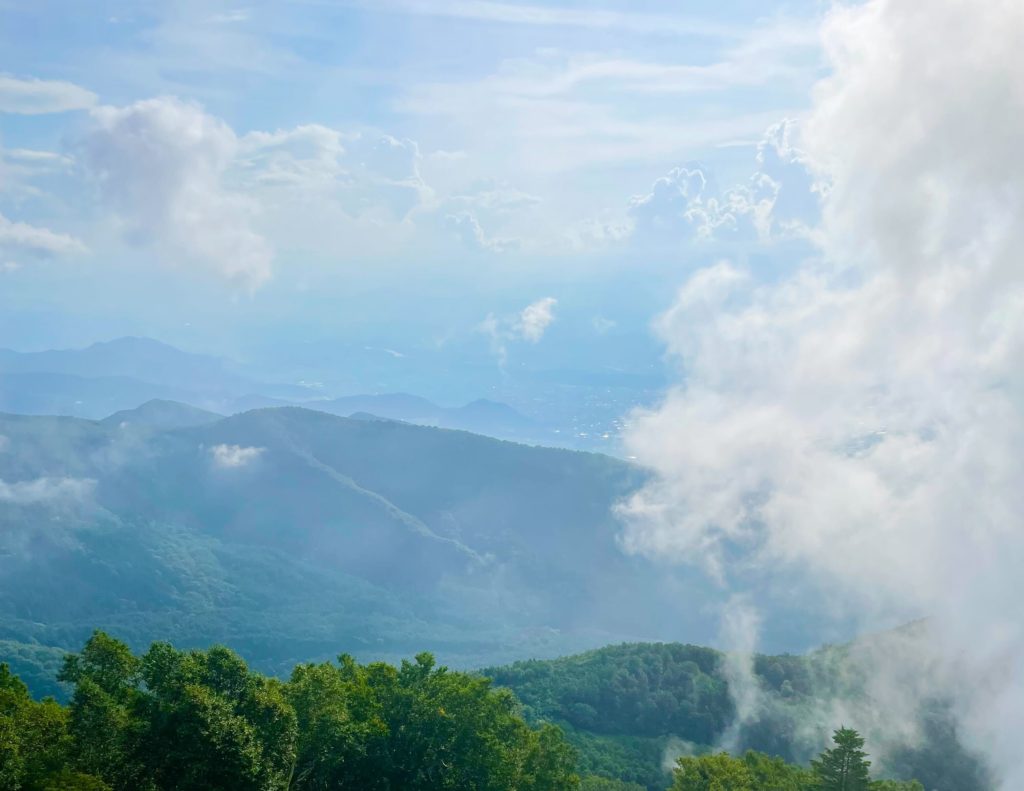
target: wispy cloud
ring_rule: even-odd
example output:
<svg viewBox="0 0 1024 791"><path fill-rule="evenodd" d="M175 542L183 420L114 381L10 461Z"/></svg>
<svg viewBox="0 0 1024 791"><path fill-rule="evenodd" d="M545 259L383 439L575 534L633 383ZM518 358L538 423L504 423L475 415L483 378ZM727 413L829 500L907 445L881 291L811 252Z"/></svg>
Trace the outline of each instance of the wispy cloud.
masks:
<svg viewBox="0 0 1024 791"><path fill-rule="evenodd" d="M0 73L0 112L30 115L44 114L86 109L95 105L98 97L90 91L72 83L64 81L43 80L34 78L22 79Z"/></svg>
<svg viewBox="0 0 1024 791"><path fill-rule="evenodd" d="M502 24L608 30L638 34L666 36L698 36L722 38L731 38L739 35L736 28L682 15L657 14L599 9L577 9L476 0L336 0L304 0L309 3L320 5L341 5L377 11L461 19Z"/></svg>
<svg viewBox="0 0 1024 791"><path fill-rule="evenodd" d="M550 297L543 297L529 304L517 314L500 317L490 313L478 326L477 330L489 337L492 352L497 358L500 366L504 367L507 362L509 343L523 341L533 344L540 342L549 327L555 320L555 310L557 299Z"/></svg>
<svg viewBox="0 0 1024 791"><path fill-rule="evenodd" d="M95 480L66 477L41 477L24 481L10 482L0 480L0 503L8 503L16 505L30 505L53 502L60 503L71 503L80 502L90 497L95 487Z"/></svg>
<svg viewBox="0 0 1024 791"><path fill-rule="evenodd" d="M0 252L8 261L13 258L16 262L25 257L36 258L48 258L65 255L83 253L87 250L85 245L74 237L45 228L18 221L13 221L0 214Z"/></svg>

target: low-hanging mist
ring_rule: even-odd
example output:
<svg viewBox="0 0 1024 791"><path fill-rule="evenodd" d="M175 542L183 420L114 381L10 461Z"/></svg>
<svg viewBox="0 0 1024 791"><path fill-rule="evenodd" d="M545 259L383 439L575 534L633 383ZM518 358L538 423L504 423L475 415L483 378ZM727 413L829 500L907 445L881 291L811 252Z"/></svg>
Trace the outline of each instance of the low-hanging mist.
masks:
<svg viewBox="0 0 1024 791"><path fill-rule="evenodd" d="M1024 6L1015 2L877 0L831 11L821 33L833 73L816 87L813 109L801 123L802 158L817 178L822 199L819 258L796 263L789 276L768 283L749 268L722 260L688 280L657 328L686 376L657 409L636 414L627 440L632 453L657 473L655 480L622 506L627 546L638 552L704 564L725 586L735 585L751 568L797 568L815 581L839 614L858 613L866 626L918 615L931 617L927 650L938 658L915 657L935 689L953 696L969 742L988 757L1002 790L1024 788L1015 734L1024 722L1024 631L1017 601L1024 546L1020 451L1024 450L1024 384L1020 364L1024 350L1024 224L1024 161L1018 153L1024 134ZM884 655L876 664L893 679L901 678L898 658Z"/></svg>

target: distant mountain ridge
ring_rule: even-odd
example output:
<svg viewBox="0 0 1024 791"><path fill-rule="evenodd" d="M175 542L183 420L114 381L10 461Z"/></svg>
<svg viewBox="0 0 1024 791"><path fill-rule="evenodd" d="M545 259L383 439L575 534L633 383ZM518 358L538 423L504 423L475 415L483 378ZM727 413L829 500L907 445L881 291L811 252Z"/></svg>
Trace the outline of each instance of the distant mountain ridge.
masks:
<svg viewBox="0 0 1024 791"><path fill-rule="evenodd" d="M144 427L152 429L169 429L186 428L210 424L222 419L223 415L174 401L159 399L152 399L133 409L119 411L103 419L102 423L120 427L131 426Z"/></svg>
<svg viewBox="0 0 1024 791"><path fill-rule="evenodd" d="M235 364L221 358L187 352L148 338L126 337L77 349L22 353L0 348L0 411L40 415L62 415L98 419L137 408L150 401L177 401L216 414L233 414L265 407L304 406L345 417L358 412L413 423L466 430L506 439L541 441L554 439L544 428L507 405L481 398L460 407L442 407L424 398L404 393L368 394L326 398L307 387L290 384L260 382L239 373Z"/></svg>
<svg viewBox="0 0 1024 791"><path fill-rule="evenodd" d="M244 377L232 372L228 362L213 356L190 353L153 339L138 337L123 337L114 340L96 343L84 348L22 353L7 349L0 349L0 373L49 373L91 378L123 377L186 389L188 382L203 381L207 388L228 391L245 390L251 383Z"/></svg>

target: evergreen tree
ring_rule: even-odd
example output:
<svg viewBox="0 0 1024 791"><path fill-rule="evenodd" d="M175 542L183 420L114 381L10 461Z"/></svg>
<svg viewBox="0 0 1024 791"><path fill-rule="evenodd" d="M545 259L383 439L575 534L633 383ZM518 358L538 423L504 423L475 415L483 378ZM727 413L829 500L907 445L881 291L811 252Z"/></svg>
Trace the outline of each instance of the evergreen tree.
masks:
<svg viewBox="0 0 1024 791"><path fill-rule="evenodd" d="M817 788L821 791L868 791L870 784L869 770L870 764L863 749L864 740L856 730L843 727L833 733L834 747L823 751L819 758L811 762L813 771L817 777Z"/></svg>

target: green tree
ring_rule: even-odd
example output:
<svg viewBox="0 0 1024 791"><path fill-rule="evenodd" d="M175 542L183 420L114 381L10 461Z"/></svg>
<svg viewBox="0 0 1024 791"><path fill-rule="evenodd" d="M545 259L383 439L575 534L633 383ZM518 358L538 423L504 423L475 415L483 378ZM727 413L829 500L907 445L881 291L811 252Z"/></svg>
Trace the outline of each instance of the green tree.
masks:
<svg viewBox="0 0 1024 791"><path fill-rule="evenodd" d="M646 791L646 787L636 783L594 775L589 775L582 778L580 787L580 791Z"/></svg>
<svg viewBox="0 0 1024 791"><path fill-rule="evenodd" d="M908 781L886 780L880 780L871 782L869 787L871 791L925 791L924 786L919 782L915 780Z"/></svg>
<svg viewBox="0 0 1024 791"><path fill-rule="evenodd" d="M288 685L288 695L296 711L300 734L294 778L295 789L362 789L366 791L455 789L490 791L560 791L578 788L574 755L557 728L530 729L519 715L518 704L508 691L493 689L488 679L436 667L430 654L419 654L413 662L404 662L397 668L380 662L362 666L349 656L341 656L338 664L297 666Z"/></svg>
<svg viewBox="0 0 1024 791"><path fill-rule="evenodd" d="M772 757L759 752L747 751L742 758L754 780L754 788L758 791L810 791L815 788L816 777L809 769L787 763L778 757Z"/></svg>
<svg viewBox="0 0 1024 791"><path fill-rule="evenodd" d="M744 761L724 753L694 757L688 756L680 757L673 772L674 781L670 791L758 791L754 784L755 778Z"/></svg>
<svg viewBox="0 0 1024 791"><path fill-rule="evenodd" d="M110 791L110 786L94 776L81 773L65 768L46 779L40 787L40 791Z"/></svg>
<svg viewBox="0 0 1024 791"><path fill-rule="evenodd" d="M810 763L817 779L817 788L821 791L868 791L870 787L869 764L867 753L863 751L864 740L857 731L842 726L832 734L835 747L827 749L815 760Z"/></svg>
<svg viewBox="0 0 1024 791"><path fill-rule="evenodd" d="M36 702L29 696L26 686L12 674L6 664L0 664L0 790L34 789L46 778L61 768L65 762L68 744L66 711L52 699Z"/></svg>

